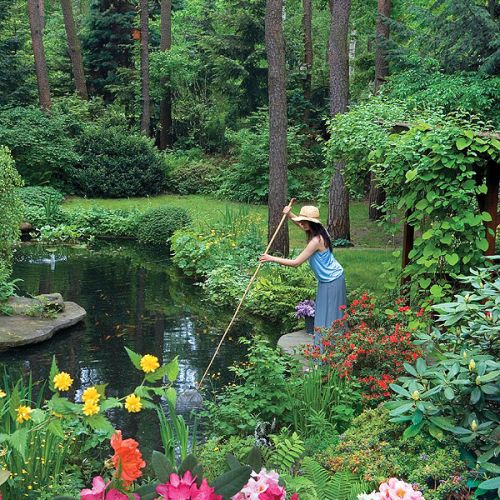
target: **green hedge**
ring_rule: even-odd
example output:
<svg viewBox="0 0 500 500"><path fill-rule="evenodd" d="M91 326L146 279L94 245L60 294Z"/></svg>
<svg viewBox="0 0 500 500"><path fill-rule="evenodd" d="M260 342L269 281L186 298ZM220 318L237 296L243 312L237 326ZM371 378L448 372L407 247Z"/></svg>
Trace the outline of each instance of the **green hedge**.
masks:
<svg viewBox="0 0 500 500"><path fill-rule="evenodd" d="M141 243L148 244L154 244L159 245L168 243L172 235L176 230L187 226L191 223L191 219L188 213L185 209L173 207L159 207L147 210L138 221L138 229L137 238Z"/></svg>

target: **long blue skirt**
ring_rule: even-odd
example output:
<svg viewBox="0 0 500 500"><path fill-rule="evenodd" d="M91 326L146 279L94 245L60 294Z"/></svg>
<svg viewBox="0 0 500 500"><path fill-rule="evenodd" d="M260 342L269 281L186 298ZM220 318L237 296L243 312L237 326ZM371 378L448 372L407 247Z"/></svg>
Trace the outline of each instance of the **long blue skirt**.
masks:
<svg viewBox="0 0 500 500"><path fill-rule="evenodd" d="M329 328L335 320L342 318L345 312L339 308L347 303L346 285L344 273L340 277L331 282L319 282L317 291L314 324L314 328ZM314 340L314 344L320 347L322 352L321 333L315 331Z"/></svg>

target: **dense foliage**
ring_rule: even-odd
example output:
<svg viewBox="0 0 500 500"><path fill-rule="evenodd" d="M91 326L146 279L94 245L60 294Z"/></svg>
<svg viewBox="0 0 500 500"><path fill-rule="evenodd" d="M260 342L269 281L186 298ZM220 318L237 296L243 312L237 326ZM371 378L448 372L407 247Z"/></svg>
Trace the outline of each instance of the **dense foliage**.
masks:
<svg viewBox="0 0 500 500"><path fill-rule="evenodd" d="M147 210L138 221L138 227L137 238L139 242L147 244L164 245L168 243L172 235L176 230L181 229L187 226L191 223L191 219L187 211L183 208L167 207L160 207Z"/></svg>
<svg viewBox="0 0 500 500"><path fill-rule="evenodd" d="M143 136L132 134L120 128L89 127L79 136L76 149L81 158L79 165L71 170L71 182L79 193L95 197L122 197L147 195L159 193L163 189L164 177L164 166L162 158L149 139Z"/></svg>

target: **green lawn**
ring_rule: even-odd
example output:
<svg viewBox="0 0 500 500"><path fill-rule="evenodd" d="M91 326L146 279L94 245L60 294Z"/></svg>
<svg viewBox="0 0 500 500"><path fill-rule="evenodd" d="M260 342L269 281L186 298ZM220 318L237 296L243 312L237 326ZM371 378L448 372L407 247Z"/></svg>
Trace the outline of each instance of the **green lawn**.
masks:
<svg viewBox="0 0 500 500"><path fill-rule="evenodd" d="M394 260L392 252L399 243L399 235L393 238L376 224L368 220L368 211L366 202L353 201L350 206L351 238L355 246L350 248L336 249L335 254L345 269L349 289L364 287L375 292L383 290L383 285L379 277L383 269L383 262ZM222 217L228 206L236 212L242 207L259 216L261 222L263 234L267 234L267 205L251 205L220 200L200 195L160 195L155 197L116 199L90 199L73 197L65 201L64 209L89 208L95 205L111 209L129 209L136 208L143 210L153 207L166 206L183 207L189 211L193 220L194 224L202 228L208 228ZM298 227L290 222L290 245L292 249L300 249L305 245L304 234ZM293 211L299 213L301 203L297 203ZM326 223L326 214L323 209L322 220Z"/></svg>

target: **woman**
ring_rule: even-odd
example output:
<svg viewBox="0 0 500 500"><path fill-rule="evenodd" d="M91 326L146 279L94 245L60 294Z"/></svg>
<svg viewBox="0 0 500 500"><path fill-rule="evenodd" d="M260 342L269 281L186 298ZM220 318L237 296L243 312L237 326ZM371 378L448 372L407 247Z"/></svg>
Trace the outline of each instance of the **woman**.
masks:
<svg viewBox="0 0 500 500"><path fill-rule="evenodd" d="M291 212L290 207L285 207L283 212L307 234L307 247L294 259L287 259L264 254L260 258L260 262L273 262L286 266L297 267L308 260L318 282L318 287L316 299L316 306L314 324L315 328L329 328L334 320L341 318L344 314L340 307L346 305L346 286L343 268L333 256L331 241L329 236L319 219L320 215L317 207L311 206L303 206L298 217ZM315 344L320 345L320 334L315 333Z"/></svg>

